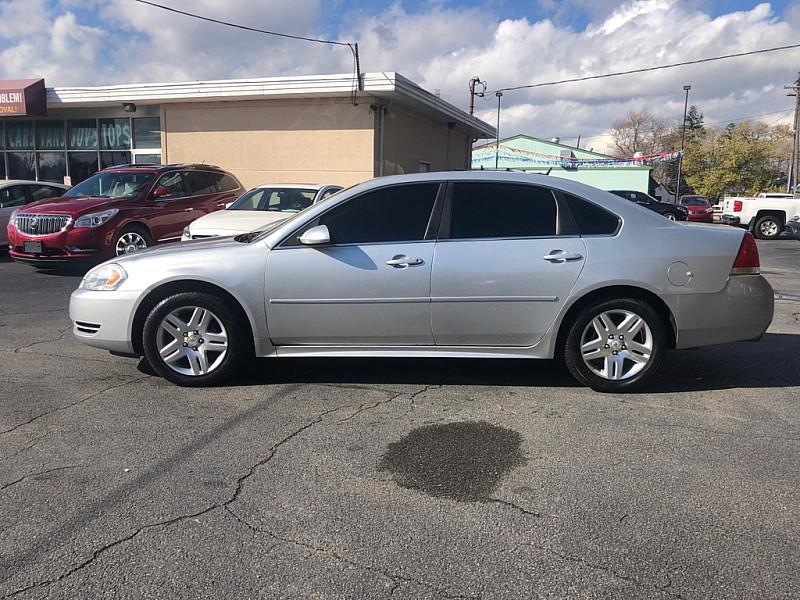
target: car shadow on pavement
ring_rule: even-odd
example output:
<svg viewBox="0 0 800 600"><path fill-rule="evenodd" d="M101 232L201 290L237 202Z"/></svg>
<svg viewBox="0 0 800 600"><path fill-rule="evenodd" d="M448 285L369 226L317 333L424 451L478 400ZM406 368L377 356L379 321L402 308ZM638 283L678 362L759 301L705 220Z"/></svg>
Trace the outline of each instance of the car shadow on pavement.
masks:
<svg viewBox="0 0 800 600"><path fill-rule="evenodd" d="M245 386L284 383L393 384L513 386L544 387L579 387L560 360L503 359L369 358L288 358L283 360L258 358L234 385ZM649 385L637 391L643 393L669 393L739 388L786 387L800 386L800 335L774 333L765 335L758 343L748 342L669 352L660 371ZM139 369L149 373L149 367L144 360Z"/></svg>

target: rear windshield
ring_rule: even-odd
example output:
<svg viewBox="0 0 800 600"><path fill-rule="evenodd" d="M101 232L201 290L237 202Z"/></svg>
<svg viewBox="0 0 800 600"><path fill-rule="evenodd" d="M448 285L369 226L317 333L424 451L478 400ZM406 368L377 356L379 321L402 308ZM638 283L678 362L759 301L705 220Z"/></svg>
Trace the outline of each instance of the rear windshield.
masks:
<svg viewBox="0 0 800 600"><path fill-rule="evenodd" d="M62 196L69 197L85 196L96 197L131 198L137 196L142 190L155 176L151 173L104 173L100 172L92 176L65 192Z"/></svg>
<svg viewBox="0 0 800 600"><path fill-rule="evenodd" d="M694 198L685 198L681 199L681 204L688 206L709 206L710 202L705 198L698 197Z"/></svg>
<svg viewBox="0 0 800 600"><path fill-rule="evenodd" d="M317 190L313 189L285 188L256 188L244 194L230 206L227 210L271 211L289 213L297 213L313 204Z"/></svg>

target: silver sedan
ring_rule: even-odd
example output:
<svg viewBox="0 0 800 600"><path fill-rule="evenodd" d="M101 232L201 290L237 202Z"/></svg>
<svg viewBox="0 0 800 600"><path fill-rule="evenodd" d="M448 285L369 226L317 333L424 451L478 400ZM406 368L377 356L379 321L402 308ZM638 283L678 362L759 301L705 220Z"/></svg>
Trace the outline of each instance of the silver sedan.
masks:
<svg viewBox="0 0 800 600"><path fill-rule="evenodd" d="M625 391L642 385L656 373L667 350L761 338L773 318L773 290L759 272L759 255L751 234L740 229L675 223L605 191L552 177L502 172L448 172L378 178L348 189L258 233L173 244L113 260L90 271L71 297L70 314L79 341L118 353L144 356L159 374L178 385L212 385L227 379L251 357L375 357L562 358L577 380L599 391Z"/></svg>

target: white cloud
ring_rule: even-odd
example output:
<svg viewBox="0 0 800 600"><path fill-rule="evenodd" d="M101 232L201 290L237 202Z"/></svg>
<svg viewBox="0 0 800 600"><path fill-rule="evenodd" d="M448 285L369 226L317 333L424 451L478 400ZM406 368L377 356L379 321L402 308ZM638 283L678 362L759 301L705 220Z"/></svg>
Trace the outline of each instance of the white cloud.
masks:
<svg viewBox="0 0 800 600"><path fill-rule="evenodd" d="M751 9L710 17L701 0L599 0L588 7L577 0L539 0L561 11L550 20L500 19L487 8L453 9L446 3L432 1L416 12L408 11L400 1L381 13L348 13L340 27L339 40L359 40L364 70L397 70L462 107L467 107L467 82L474 74L483 77L491 89L637 68L793 43L800 23L800 4L778 15L768 3L754 4ZM164 81L349 71L353 66L347 49L285 40L230 29L122 0L7 0L0 4L0 18L5 25L0 37L0 76L8 78L42 75L54 85L83 85L136 81ZM575 138L579 133L599 150L609 125L629 110L644 108L671 119L679 119L683 106L683 84L692 84L690 101L698 105L709 121L774 112L792 107L781 86L795 78L800 51L790 51L636 75L509 92L503 97L502 132L509 135L521 132L547 137ZM322 22L322 0L296 0L289 2L194 0L169 0L173 7L251 26L318 37L335 27ZM590 15L592 22L581 31L561 23L570 9ZM495 122L495 97L478 102L479 117Z"/></svg>

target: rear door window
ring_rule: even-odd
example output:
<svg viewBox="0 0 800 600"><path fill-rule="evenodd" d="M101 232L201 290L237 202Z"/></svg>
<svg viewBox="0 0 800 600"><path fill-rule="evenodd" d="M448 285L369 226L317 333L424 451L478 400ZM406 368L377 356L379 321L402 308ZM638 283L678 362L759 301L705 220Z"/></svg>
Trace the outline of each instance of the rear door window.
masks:
<svg viewBox="0 0 800 600"><path fill-rule="evenodd" d="M540 237L555 236L557 229L557 210L555 197L552 191L546 188L522 184L483 182L460 182L453 185L452 207L449 238L454 239Z"/></svg>
<svg viewBox="0 0 800 600"><path fill-rule="evenodd" d="M619 227L620 221L619 217L598 205L568 193L561 192L566 202L579 231L580 235L611 235L615 234Z"/></svg>
<svg viewBox="0 0 800 600"><path fill-rule="evenodd" d="M183 174L186 190L189 196L205 195L216 193L216 187L206 173L198 171L189 171L184 173Z"/></svg>
<svg viewBox="0 0 800 600"><path fill-rule="evenodd" d="M28 203L28 198L26 193L25 186L20 185L4 187L0 192L0 208L18 207Z"/></svg>

